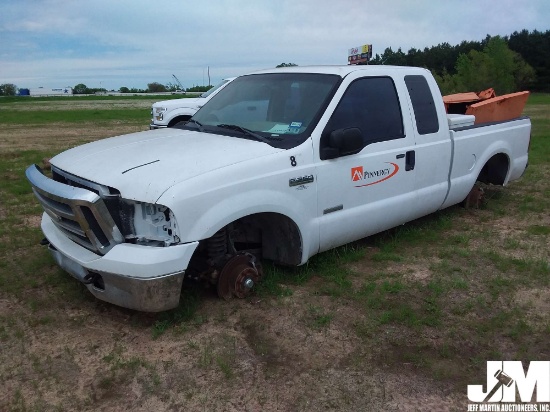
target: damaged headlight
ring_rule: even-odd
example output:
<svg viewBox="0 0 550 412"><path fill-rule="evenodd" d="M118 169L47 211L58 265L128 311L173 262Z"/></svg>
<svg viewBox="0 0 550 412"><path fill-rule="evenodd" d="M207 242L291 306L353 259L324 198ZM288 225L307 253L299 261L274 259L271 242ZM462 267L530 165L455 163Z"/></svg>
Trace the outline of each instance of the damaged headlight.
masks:
<svg viewBox="0 0 550 412"><path fill-rule="evenodd" d="M126 235L127 240L131 241L137 244L156 246L168 246L180 242L179 229L174 215L170 209L162 205L136 202L129 205L133 206L132 233Z"/></svg>

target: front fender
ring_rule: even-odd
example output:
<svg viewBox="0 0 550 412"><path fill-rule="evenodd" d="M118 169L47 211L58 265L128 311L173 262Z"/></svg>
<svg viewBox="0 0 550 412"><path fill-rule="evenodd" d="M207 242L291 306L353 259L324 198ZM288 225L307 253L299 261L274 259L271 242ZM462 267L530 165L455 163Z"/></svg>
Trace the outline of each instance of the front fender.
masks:
<svg viewBox="0 0 550 412"><path fill-rule="evenodd" d="M219 169L171 187L157 201L170 208L176 217L179 227L181 242L193 242L209 238L222 228L240 218L261 213L274 213L285 216L295 223L302 239L302 264L319 249L319 234L318 223L315 217L317 205L316 180L298 187L288 184L291 179L300 176L313 174L313 166L308 162L298 163L305 165L292 168L287 168L288 154L282 153L271 158L258 158L253 161L227 168ZM252 172L264 169L264 174L259 175Z"/></svg>
<svg viewBox="0 0 550 412"><path fill-rule="evenodd" d="M311 214L312 209L308 211L305 203L296 202L296 198L287 193L272 191L264 189L235 193L215 203L211 203L192 219L188 219L183 229L185 241L190 239L201 240L209 238L222 228L235 221L244 217L261 213L276 213L287 217L296 224L302 240L302 263L306 262L309 257L318 249L318 233L315 229Z"/></svg>
<svg viewBox="0 0 550 412"><path fill-rule="evenodd" d="M171 121L175 118L181 116L187 116L191 117L192 116L197 112L198 108L199 107L193 108L185 107L183 108L179 108L169 112L164 117L164 121L165 123L169 123Z"/></svg>
<svg viewBox="0 0 550 412"><path fill-rule="evenodd" d="M266 154L219 168L214 167L220 160L212 156L212 170L201 174L172 186L161 195L157 202L170 208L176 217L182 242L193 242L209 238L225 226L243 217L261 213L275 213L286 217L294 222L302 239L302 263L318 251L319 241L319 232L317 214L317 186L315 167L312 161L311 143L305 143L291 150L277 149ZM310 177L302 184L296 185L295 180L305 177Z"/></svg>

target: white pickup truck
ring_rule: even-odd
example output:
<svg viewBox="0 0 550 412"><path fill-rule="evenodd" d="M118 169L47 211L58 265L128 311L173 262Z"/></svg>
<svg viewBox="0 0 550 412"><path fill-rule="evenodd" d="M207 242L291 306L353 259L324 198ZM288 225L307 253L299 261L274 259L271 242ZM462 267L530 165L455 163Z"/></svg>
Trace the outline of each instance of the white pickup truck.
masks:
<svg viewBox="0 0 550 412"><path fill-rule="evenodd" d="M52 255L60 266L87 285L90 292L98 298L114 304L143 311L163 311L177 306L184 277L206 280L216 286L220 297L245 297L262 275L261 259L285 265L301 265L317 253L379 232L464 201L477 180L501 186L521 177L527 166L531 124L527 117L504 122L473 125L474 116L446 115L440 91L429 71L410 67L368 66L337 67L297 67L262 71L236 78L204 105L186 124L174 128L142 132L101 140L68 150L51 159L52 177L48 177L34 164L25 172L44 211L41 227Z"/></svg>
<svg viewBox="0 0 550 412"><path fill-rule="evenodd" d="M151 117L150 130L175 126L177 123L189 120L196 112L196 111L235 78L227 78L198 97L194 98L184 98L168 100L156 102L152 105L151 112Z"/></svg>

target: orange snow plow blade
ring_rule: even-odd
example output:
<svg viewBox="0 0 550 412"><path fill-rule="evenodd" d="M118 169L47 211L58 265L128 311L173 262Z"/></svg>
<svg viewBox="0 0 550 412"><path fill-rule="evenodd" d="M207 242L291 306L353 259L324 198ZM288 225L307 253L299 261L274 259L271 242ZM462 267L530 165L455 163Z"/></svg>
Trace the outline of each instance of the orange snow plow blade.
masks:
<svg viewBox="0 0 550 412"><path fill-rule="evenodd" d="M513 119L521 116L529 95L528 91L519 92L500 96L496 96L493 89L488 89L477 94L473 92L455 94L443 96L443 99L447 113L452 114L466 114L475 116L475 124L498 121L503 121Z"/></svg>
<svg viewBox="0 0 550 412"><path fill-rule="evenodd" d="M460 93L444 96L443 95L443 100L446 106L451 104L462 103L467 103L476 102L480 100L479 96L476 93L472 92L469 92L465 93Z"/></svg>
<svg viewBox="0 0 550 412"><path fill-rule="evenodd" d="M474 115L476 119L474 123L482 123L508 120L516 118L521 116L529 95L529 91L524 91L491 98L473 104L468 107L465 114Z"/></svg>

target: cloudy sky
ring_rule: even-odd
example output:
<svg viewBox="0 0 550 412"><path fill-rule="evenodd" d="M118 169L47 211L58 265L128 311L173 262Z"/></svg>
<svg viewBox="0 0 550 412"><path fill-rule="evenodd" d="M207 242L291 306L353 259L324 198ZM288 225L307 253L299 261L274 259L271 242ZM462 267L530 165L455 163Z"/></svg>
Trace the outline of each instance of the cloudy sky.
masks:
<svg viewBox="0 0 550 412"><path fill-rule="evenodd" d="M383 52L388 46L406 52L413 47L420 49L446 42L453 45L465 40L482 40L487 35L507 35L523 29L545 31L550 29L550 0L197 0L0 0L0 84L13 83L20 87L64 87L82 83L90 87L101 87L118 90L120 86L144 88L151 82L173 83L172 73L176 75L185 87L208 84L208 66L213 85L225 77L233 76L259 69L274 67L281 62L291 62L300 65L323 64L347 64L347 49L371 42L374 54Z"/></svg>

